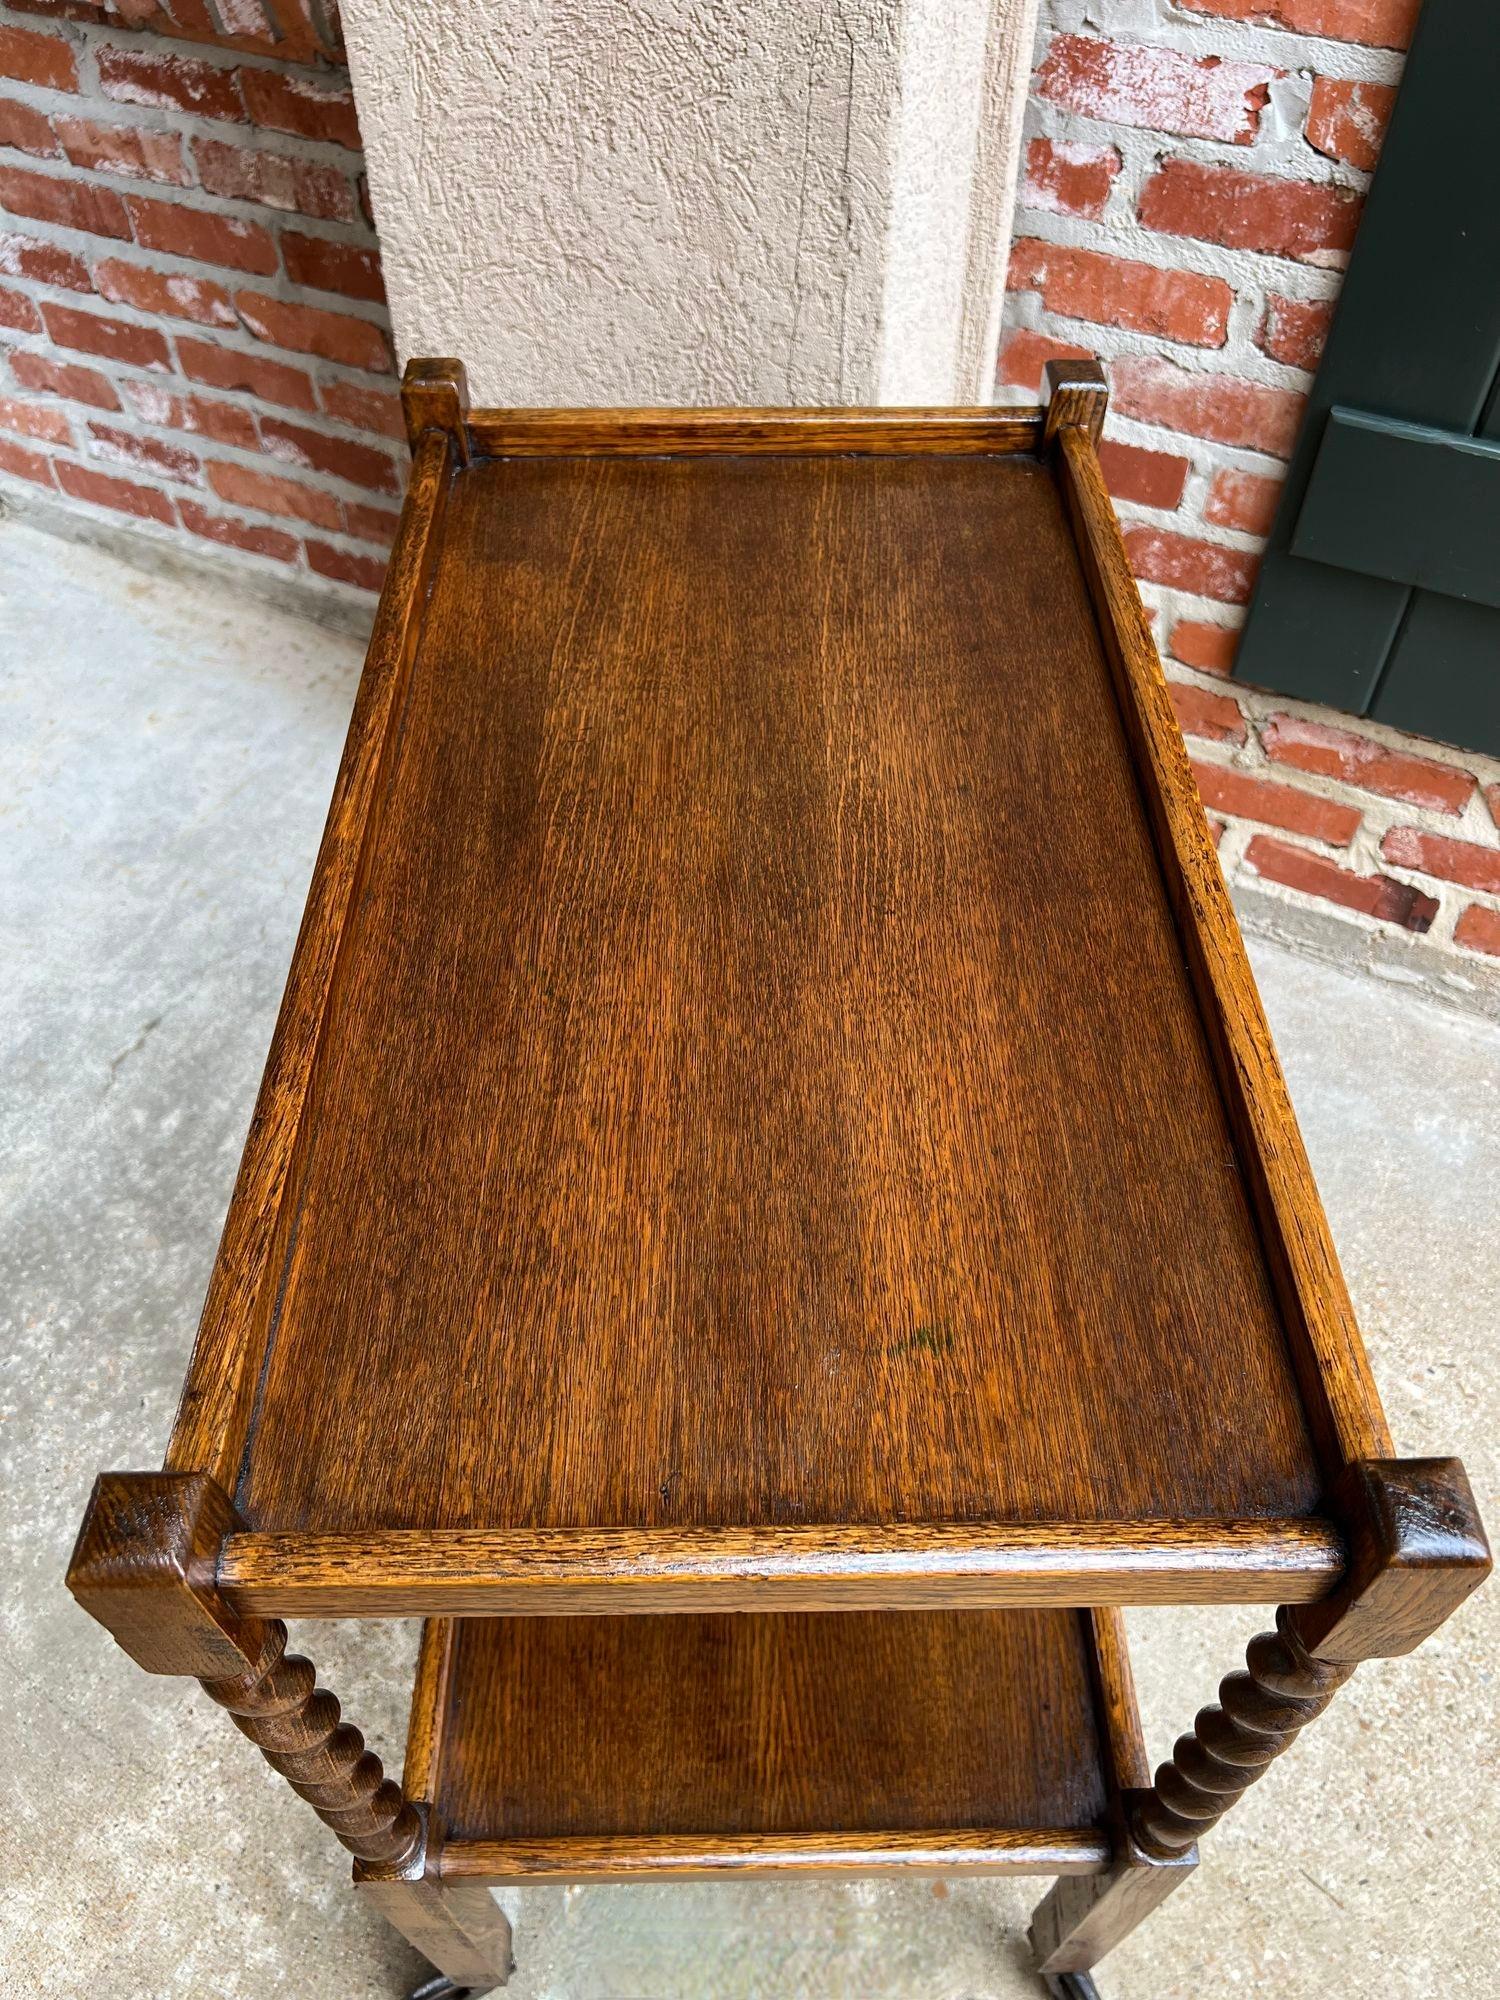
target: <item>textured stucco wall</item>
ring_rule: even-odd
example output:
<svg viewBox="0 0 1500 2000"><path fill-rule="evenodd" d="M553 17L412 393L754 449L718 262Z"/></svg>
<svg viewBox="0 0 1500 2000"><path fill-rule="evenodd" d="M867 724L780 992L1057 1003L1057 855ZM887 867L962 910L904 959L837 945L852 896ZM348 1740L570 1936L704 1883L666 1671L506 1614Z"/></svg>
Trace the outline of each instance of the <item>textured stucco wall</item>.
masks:
<svg viewBox="0 0 1500 2000"><path fill-rule="evenodd" d="M459 353L468 363L477 399L499 403L839 403L980 397L992 363L1034 0L457 0L416 9L399 0L344 0L344 20L399 351Z"/></svg>

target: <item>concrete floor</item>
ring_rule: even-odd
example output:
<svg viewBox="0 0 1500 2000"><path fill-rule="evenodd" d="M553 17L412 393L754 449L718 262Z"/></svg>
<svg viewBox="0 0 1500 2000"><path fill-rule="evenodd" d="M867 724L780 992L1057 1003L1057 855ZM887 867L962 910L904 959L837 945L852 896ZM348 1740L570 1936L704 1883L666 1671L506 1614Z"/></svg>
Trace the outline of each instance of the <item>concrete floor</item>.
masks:
<svg viewBox="0 0 1500 2000"><path fill-rule="evenodd" d="M8 1038L1 1158L5 1561L0 1577L0 1989L6 1996L386 2000L417 1973L415 1955L354 1901L337 1847L200 1693L140 1674L70 1602L62 1573L94 1472L158 1463L272 1023L360 660L355 643L224 594L141 576L104 556L0 523L0 859L0 1021ZM1180 2000L1226 1990L1295 2000L1493 1994L1499 1986L1500 1792L1495 1718L1500 1585L1483 1593L1414 1659L1371 1667L1210 1840L1200 1874L1107 1963L1105 2000ZM1255 960L1402 1452L1462 1454L1496 1524L1500 1311L1500 1031L1439 1011L1415 995L1259 947ZM1023 1924L1044 1883L955 1881L811 1888L715 1885L506 1894L516 1929L514 2000L976 2000L1038 1992L1026 1971ZM1151 1747L1159 1755L1240 1654L1257 1613L1131 1615ZM398 1763L414 1629L306 1627L304 1642L371 1740Z"/></svg>

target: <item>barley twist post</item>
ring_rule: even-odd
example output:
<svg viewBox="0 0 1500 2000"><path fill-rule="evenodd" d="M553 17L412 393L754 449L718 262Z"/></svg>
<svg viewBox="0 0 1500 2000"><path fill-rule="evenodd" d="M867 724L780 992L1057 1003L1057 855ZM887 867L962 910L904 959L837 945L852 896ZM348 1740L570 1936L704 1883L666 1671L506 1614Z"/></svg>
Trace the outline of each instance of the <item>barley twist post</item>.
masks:
<svg viewBox="0 0 1500 2000"><path fill-rule="evenodd" d="M1154 1786L1132 1801L1131 1833L1145 1853L1162 1859L1178 1855L1208 1831L1325 1708L1363 1660L1412 1652L1489 1573L1489 1551L1463 1468L1454 1460L1367 1461L1347 1467L1335 1490L1335 1507L1346 1529L1350 1559L1344 1579L1327 1600L1278 1610L1276 1629L1250 1641L1246 1668L1221 1682L1218 1703L1203 1709L1155 1775Z"/></svg>
<svg viewBox="0 0 1500 2000"><path fill-rule="evenodd" d="M97 1482L68 1576L72 1592L146 1671L196 1678L351 1853L364 1862L398 1867L419 1864L424 1845L424 1823L355 1728L342 1720L338 1699L318 1685L311 1662L286 1652L286 1629L280 1620L241 1616L219 1595L217 1559L224 1538L239 1525L228 1498L207 1475L129 1473L104 1475Z"/></svg>

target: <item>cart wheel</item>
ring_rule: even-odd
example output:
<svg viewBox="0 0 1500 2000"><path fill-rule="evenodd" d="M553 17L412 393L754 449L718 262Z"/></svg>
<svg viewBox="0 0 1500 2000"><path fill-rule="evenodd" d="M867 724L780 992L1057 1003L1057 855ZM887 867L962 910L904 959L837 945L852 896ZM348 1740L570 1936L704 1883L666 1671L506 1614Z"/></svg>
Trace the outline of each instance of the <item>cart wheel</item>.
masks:
<svg viewBox="0 0 1500 2000"><path fill-rule="evenodd" d="M477 1996L492 1989L488 1988L478 1989L456 1983L446 1975L435 1973L432 1977L424 1981L408 1994L408 2000L472 2000L477 2000Z"/></svg>
<svg viewBox="0 0 1500 2000"><path fill-rule="evenodd" d="M1097 1988L1088 1972L1071 1972L1044 1976L1046 1985L1052 2000L1100 2000Z"/></svg>

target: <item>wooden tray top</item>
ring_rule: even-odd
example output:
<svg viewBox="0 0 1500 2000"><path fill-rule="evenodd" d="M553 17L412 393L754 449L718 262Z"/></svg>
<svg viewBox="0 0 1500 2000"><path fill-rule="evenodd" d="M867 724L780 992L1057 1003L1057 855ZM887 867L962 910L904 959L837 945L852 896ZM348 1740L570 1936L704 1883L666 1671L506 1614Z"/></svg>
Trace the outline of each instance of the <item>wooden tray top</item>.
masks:
<svg viewBox="0 0 1500 2000"><path fill-rule="evenodd" d="M1319 1596L1342 1560L1319 1501L1339 1464L1389 1449L1378 1405L1096 466L1088 386L1044 413L462 413L451 376L430 364L413 388L414 476L284 1005L167 1464L219 1478L244 1519L221 1570L230 1601L257 1610L590 1609L614 1580L645 1586L628 1607L712 1605L751 1587L768 1603Z"/></svg>

